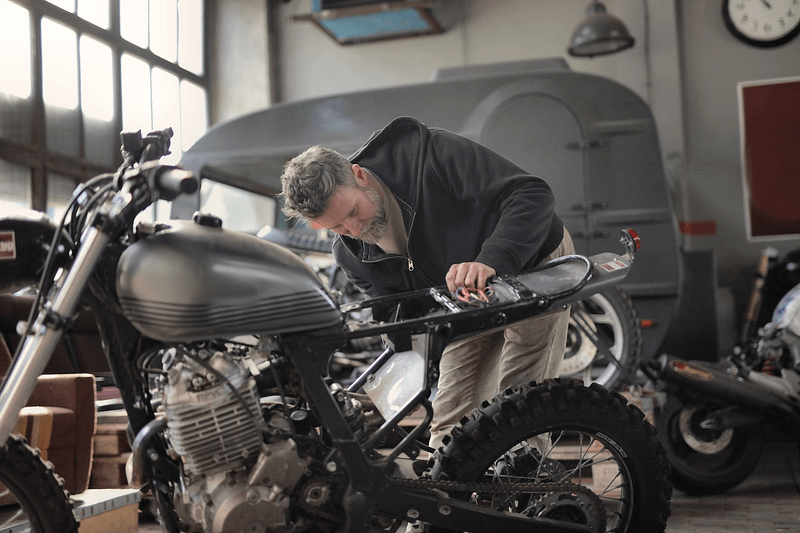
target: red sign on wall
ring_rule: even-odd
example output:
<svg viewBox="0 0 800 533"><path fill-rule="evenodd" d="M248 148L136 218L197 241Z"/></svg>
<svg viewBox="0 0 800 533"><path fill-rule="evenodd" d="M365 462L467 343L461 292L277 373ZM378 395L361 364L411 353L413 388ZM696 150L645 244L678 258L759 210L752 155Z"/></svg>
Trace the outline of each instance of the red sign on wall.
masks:
<svg viewBox="0 0 800 533"><path fill-rule="evenodd" d="M0 261L7 260L12 260L16 259L16 250L15 235L14 231L0 231Z"/></svg>
<svg viewBox="0 0 800 533"><path fill-rule="evenodd" d="M743 178L747 218L748 236L752 238L800 234L800 78L744 83L739 85L741 143Z"/></svg>

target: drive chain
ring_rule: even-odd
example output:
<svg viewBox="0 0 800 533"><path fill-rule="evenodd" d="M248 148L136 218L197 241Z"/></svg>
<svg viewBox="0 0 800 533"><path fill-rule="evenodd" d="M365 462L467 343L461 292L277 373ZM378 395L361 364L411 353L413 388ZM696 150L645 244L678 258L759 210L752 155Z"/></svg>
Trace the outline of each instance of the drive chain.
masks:
<svg viewBox="0 0 800 533"><path fill-rule="evenodd" d="M596 494L584 486L570 483L536 483L532 482L520 483L501 483L467 482L448 480L415 479L390 477L388 482L392 485L409 488L442 490L446 492L477 492L506 493L519 492L547 494L561 492L579 493L588 496L600 506L602 502Z"/></svg>
<svg viewBox="0 0 800 533"><path fill-rule="evenodd" d="M449 493L456 492L508 493L519 492L539 494L543 496L556 493L579 493L591 500L598 509L602 508L602 502L596 494L584 486L570 483L536 483L530 482L504 483L467 482L451 480L415 479L409 478L390 477L386 479L391 486L416 489L441 490ZM336 524L342 524L346 522L344 518L323 510L318 507L308 504L300 499L297 504L306 513ZM329 476L330 482L334 482L336 476Z"/></svg>

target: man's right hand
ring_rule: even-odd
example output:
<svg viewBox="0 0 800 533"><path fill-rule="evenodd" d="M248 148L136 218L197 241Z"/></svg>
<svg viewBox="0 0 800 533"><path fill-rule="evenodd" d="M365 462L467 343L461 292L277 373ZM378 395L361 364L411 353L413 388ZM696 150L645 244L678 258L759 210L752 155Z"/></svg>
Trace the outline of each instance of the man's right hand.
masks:
<svg viewBox="0 0 800 533"><path fill-rule="evenodd" d="M452 265L449 270L445 278L447 285L449 291L454 292L460 287L483 289L488 279L496 274L495 269L485 264L478 262L466 262Z"/></svg>

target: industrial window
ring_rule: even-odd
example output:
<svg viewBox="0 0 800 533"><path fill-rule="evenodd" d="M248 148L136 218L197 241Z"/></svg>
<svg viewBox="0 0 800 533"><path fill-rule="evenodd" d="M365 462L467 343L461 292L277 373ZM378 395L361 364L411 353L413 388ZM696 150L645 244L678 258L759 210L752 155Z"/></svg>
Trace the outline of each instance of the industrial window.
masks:
<svg viewBox="0 0 800 533"><path fill-rule="evenodd" d="M224 226L228 229L252 234L256 234L266 226L274 224L276 214L277 202L275 198L258 194L208 179L203 179L200 191L200 212L211 213L221 218L224 222Z"/></svg>
<svg viewBox="0 0 800 533"><path fill-rule="evenodd" d="M171 127L175 132L168 162L173 163L208 129L207 83L204 52L205 0L0 0L0 109L0 205L20 205L57 215L68 200L72 186L97 174L115 170L121 161L119 131L149 131Z"/></svg>

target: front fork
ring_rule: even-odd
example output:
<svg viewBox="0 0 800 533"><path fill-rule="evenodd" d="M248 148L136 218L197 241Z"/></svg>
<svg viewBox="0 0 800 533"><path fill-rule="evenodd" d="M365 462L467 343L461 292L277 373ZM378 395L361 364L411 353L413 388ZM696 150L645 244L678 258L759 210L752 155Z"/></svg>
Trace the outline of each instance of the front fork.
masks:
<svg viewBox="0 0 800 533"><path fill-rule="evenodd" d="M87 229L77 256L62 282L57 282L54 288L54 298L45 304L32 324L28 324L25 331L21 333L20 346L0 390L0 443L5 443L14 428L20 411L25 405L33 391L38 378L43 372L64 331L68 326L80 300L83 291L110 237L93 226Z"/></svg>

